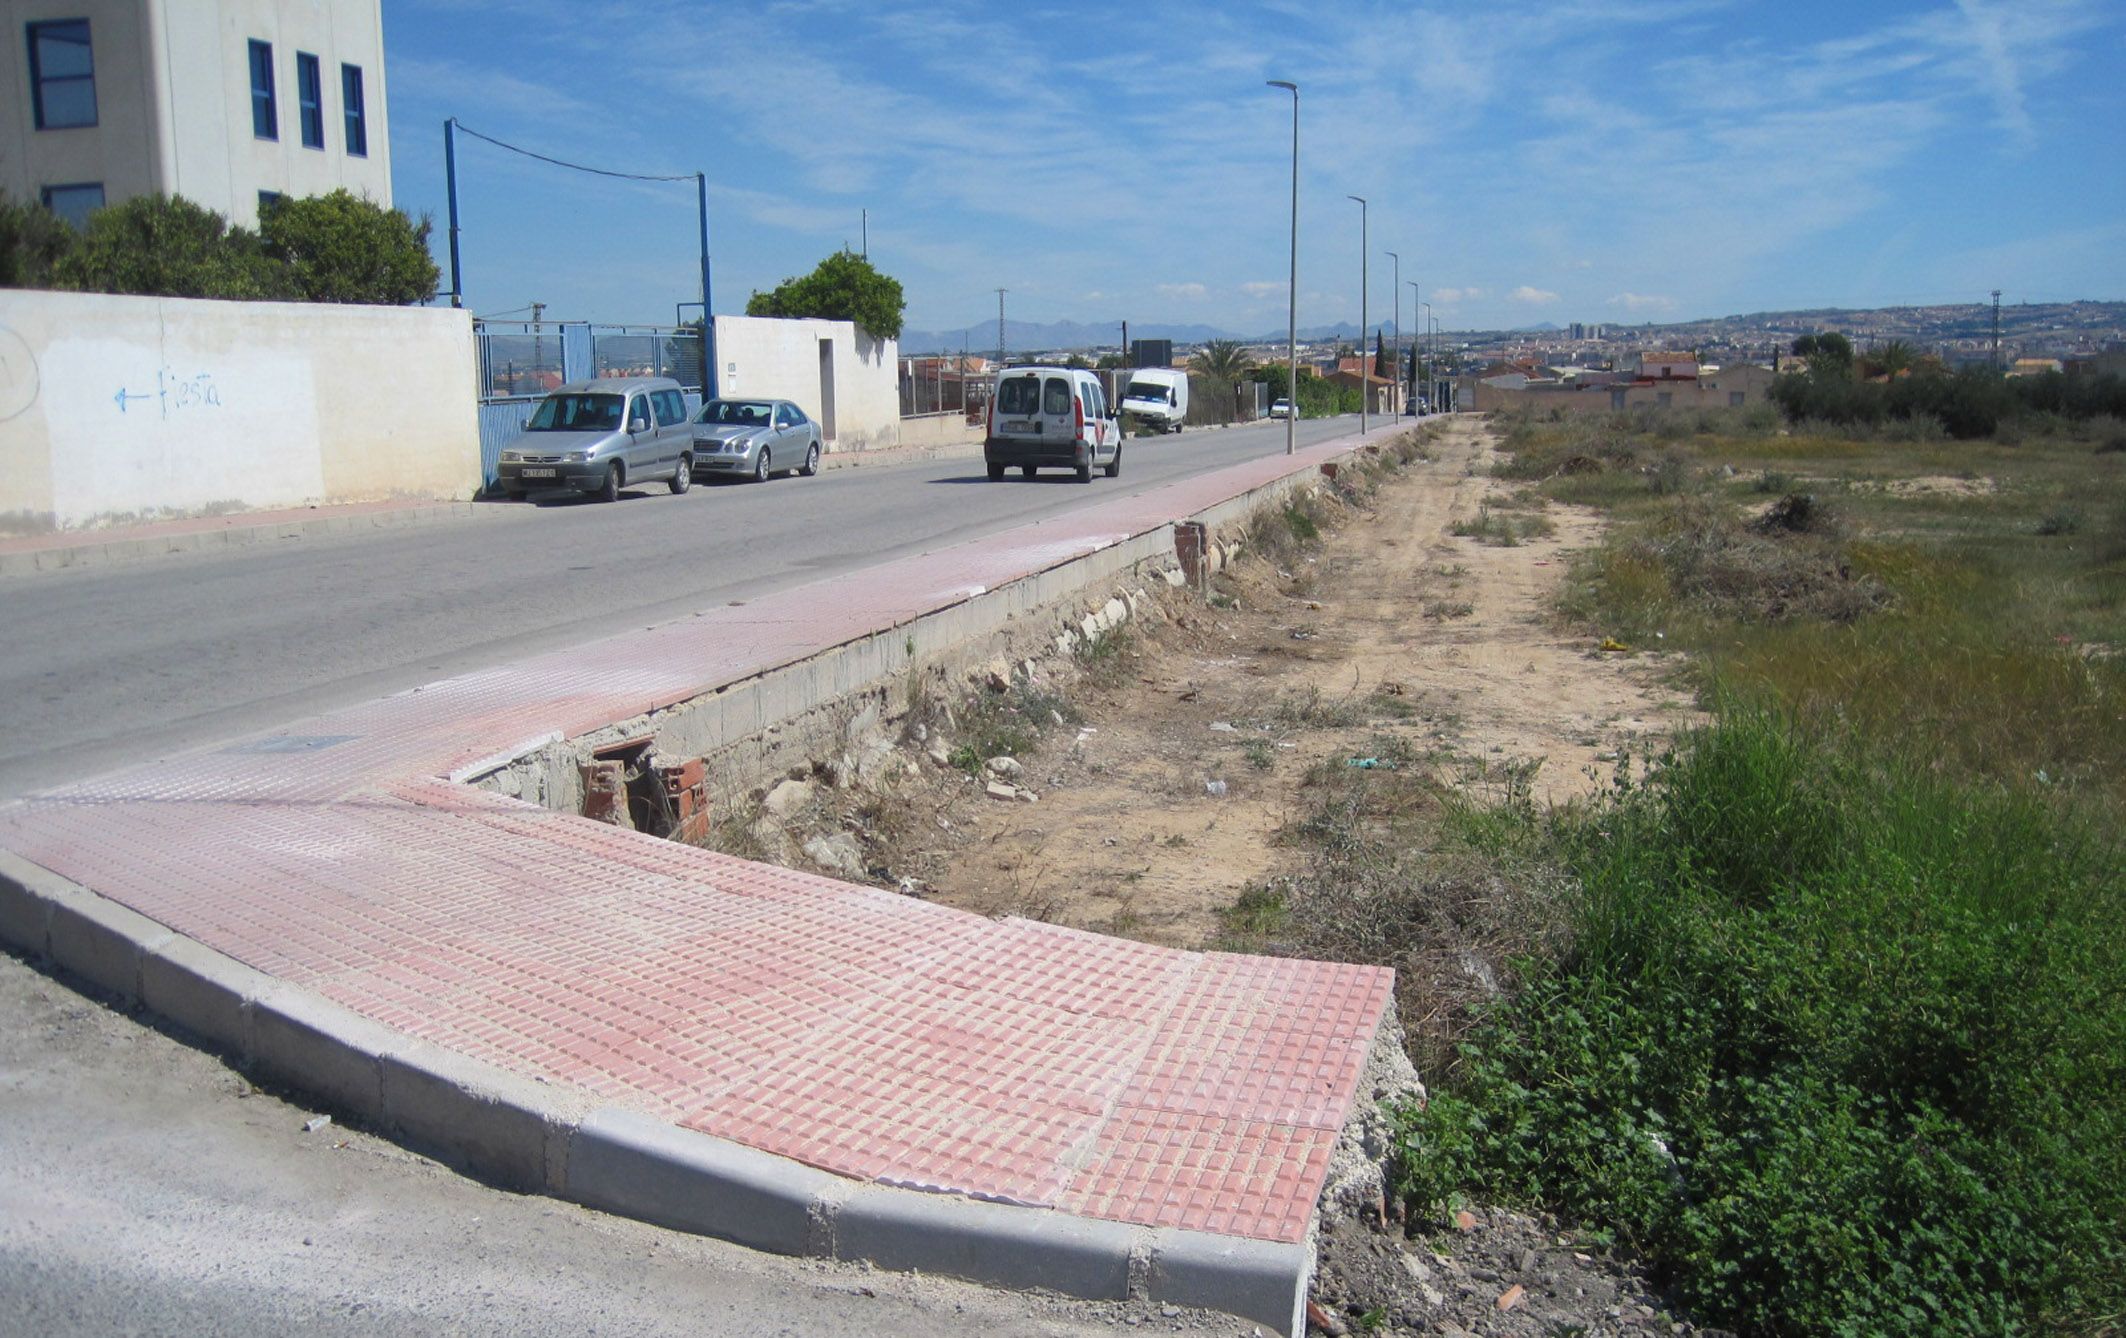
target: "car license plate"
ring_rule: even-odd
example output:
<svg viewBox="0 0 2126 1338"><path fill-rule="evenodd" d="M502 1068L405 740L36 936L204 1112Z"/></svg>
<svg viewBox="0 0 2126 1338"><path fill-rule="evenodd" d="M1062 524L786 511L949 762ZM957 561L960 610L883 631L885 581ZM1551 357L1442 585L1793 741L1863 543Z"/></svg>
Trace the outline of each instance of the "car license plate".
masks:
<svg viewBox="0 0 2126 1338"><path fill-rule="evenodd" d="M1006 421L1004 427L1007 432L1020 433L1032 432L1038 426L1030 421L1020 420Z"/></svg>
<svg viewBox="0 0 2126 1338"><path fill-rule="evenodd" d="M521 469L521 476L529 478L553 478L557 476L557 471L553 468L540 468L534 467Z"/></svg>

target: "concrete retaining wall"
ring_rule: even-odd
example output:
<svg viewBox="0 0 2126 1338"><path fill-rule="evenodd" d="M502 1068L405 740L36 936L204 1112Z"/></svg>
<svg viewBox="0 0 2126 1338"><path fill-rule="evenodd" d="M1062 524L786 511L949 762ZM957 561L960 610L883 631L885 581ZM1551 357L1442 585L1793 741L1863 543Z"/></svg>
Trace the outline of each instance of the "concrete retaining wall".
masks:
<svg viewBox="0 0 2126 1338"><path fill-rule="evenodd" d="M473 344L468 313L443 309L235 302L9 290L0 293L0 525L26 532L93 525L99 521L205 514L218 511L411 497L470 498L480 483Z"/></svg>

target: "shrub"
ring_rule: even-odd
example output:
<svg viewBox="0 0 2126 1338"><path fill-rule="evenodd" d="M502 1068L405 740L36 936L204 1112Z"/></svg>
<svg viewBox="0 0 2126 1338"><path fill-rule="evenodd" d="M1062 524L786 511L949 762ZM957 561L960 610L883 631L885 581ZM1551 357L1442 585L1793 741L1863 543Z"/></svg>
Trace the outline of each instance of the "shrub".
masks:
<svg viewBox="0 0 2126 1338"><path fill-rule="evenodd" d="M1425 1211L1464 1191L1542 1204L1636 1248L1695 1318L1752 1332L1923 1334L2101 1326L2126 1300L2126 950L2118 848L2027 798L1951 784L1896 759L1831 750L1764 713L1732 711L1645 783L1591 810L1555 816L1549 831L1579 887L1568 950L1551 970L1531 964L1524 986L1483 1010L1453 1087L1403 1118L1404 1191Z"/></svg>

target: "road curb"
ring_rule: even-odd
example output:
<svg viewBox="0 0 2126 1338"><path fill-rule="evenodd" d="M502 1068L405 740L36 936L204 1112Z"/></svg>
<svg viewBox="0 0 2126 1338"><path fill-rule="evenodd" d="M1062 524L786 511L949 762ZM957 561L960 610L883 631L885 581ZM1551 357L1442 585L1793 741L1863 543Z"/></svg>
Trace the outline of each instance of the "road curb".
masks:
<svg viewBox="0 0 2126 1338"><path fill-rule="evenodd" d="M116 529L99 538L96 531L83 532L78 542L39 543L10 550L0 546L0 577L122 563L170 555L248 547L277 541L334 535L376 529L394 529L472 517L488 508L473 502L449 502L383 510L293 516L245 522L235 517L216 518L220 523L162 533L128 536Z"/></svg>

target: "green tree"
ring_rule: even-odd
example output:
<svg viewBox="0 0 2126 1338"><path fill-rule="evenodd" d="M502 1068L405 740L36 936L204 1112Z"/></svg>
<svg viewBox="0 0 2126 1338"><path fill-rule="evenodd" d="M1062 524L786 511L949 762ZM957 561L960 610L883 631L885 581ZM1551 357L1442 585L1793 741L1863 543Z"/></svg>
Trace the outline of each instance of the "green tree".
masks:
<svg viewBox="0 0 2126 1338"><path fill-rule="evenodd" d="M403 212L338 189L326 195L280 199L262 212L260 235L265 255L284 267L293 296L312 302L400 305L426 300L435 294L441 273L426 245L433 225L426 216L417 223Z"/></svg>
<svg viewBox="0 0 2126 1338"><path fill-rule="evenodd" d="M93 212L83 233L54 267L55 286L82 291L140 295L250 300L286 298L293 295L283 269L265 256L255 233L229 225L223 216L181 197L145 195Z"/></svg>
<svg viewBox="0 0 2126 1338"><path fill-rule="evenodd" d="M1849 379L1853 369L1854 353L1850 340L1835 331L1801 336L1795 339L1792 346L1793 355L1805 358L1811 374L1824 379Z"/></svg>
<svg viewBox="0 0 2126 1338"><path fill-rule="evenodd" d="M0 287L29 288L52 288L55 265L75 243L76 235L68 223L40 204L17 202L0 191Z"/></svg>
<svg viewBox="0 0 2126 1338"><path fill-rule="evenodd" d="M853 321L878 339L897 339L902 331L905 302L901 283L875 269L866 258L845 250L829 255L808 275L787 279L768 293L754 292L746 303L747 316L818 318Z"/></svg>
<svg viewBox="0 0 2126 1338"><path fill-rule="evenodd" d="M1190 359L1191 369L1199 376L1205 379L1216 392L1213 406L1223 419L1231 421L1238 399L1237 385L1253 367L1252 358L1238 341L1218 339L1204 343Z"/></svg>
<svg viewBox="0 0 2126 1338"><path fill-rule="evenodd" d="M1092 369L1093 364L1080 354L1074 353L1065 358L1063 365L1067 368L1076 369Z"/></svg>

